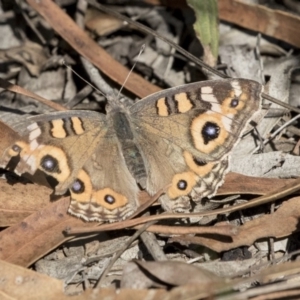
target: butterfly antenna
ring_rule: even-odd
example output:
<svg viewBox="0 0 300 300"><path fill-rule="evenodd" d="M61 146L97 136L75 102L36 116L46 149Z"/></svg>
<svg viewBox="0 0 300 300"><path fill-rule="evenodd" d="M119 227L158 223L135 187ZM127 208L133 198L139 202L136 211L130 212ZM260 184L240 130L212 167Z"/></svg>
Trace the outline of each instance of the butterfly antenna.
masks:
<svg viewBox="0 0 300 300"><path fill-rule="evenodd" d="M134 64L128 74L124 81L124 82L121 87L118 93L117 98L118 100L119 98L119 97L125 85L128 80L128 79L140 58L141 55L145 49L145 45L144 43L141 47L140 51L136 60Z"/></svg>
<svg viewBox="0 0 300 300"><path fill-rule="evenodd" d="M66 63L64 59L62 59L61 62L62 66L63 65L70 70L76 75L83 81L97 91L105 97L107 98L107 95L106 95L100 90L96 87L90 83L81 76L73 69Z"/></svg>

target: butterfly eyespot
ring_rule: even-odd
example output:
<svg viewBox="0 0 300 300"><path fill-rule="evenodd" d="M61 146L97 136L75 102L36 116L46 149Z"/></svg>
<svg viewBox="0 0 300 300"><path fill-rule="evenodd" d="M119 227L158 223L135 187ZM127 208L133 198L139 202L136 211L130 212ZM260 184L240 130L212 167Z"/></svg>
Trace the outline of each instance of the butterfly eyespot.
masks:
<svg viewBox="0 0 300 300"><path fill-rule="evenodd" d="M41 160L40 165L45 171L52 173L61 173L60 169L58 167L59 164L57 159L49 155L45 155Z"/></svg>
<svg viewBox="0 0 300 300"><path fill-rule="evenodd" d="M84 183L79 179L76 179L73 183L71 188L72 192L73 192L77 194L83 193L85 189Z"/></svg>
<svg viewBox="0 0 300 300"><path fill-rule="evenodd" d="M186 189L188 185L186 181L184 180L179 180L177 184L178 189L181 190L185 190Z"/></svg>
<svg viewBox="0 0 300 300"><path fill-rule="evenodd" d="M115 198L113 196L109 195L105 195L104 199L106 203L110 204L114 204L115 202Z"/></svg>
<svg viewBox="0 0 300 300"><path fill-rule="evenodd" d="M193 159L194 163L198 166L203 166L207 165L207 162L206 162L195 157L193 157Z"/></svg>
<svg viewBox="0 0 300 300"><path fill-rule="evenodd" d="M210 122L206 122L202 129L201 133L203 137L204 143L204 144L208 144L210 141L215 139L218 138L218 137L220 133L220 128L216 123Z"/></svg>
<svg viewBox="0 0 300 300"><path fill-rule="evenodd" d="M15 145L12 146L12 150L17 153L20 153L21 151L21 147L15 144Z"/></svg>
<svg viewBox="0 0 300 300"><path fill-rule="evenodd" d="M230 103L230 107L237 107L239 104L239 100L235 98L233 99L232 99Z"/></svg>

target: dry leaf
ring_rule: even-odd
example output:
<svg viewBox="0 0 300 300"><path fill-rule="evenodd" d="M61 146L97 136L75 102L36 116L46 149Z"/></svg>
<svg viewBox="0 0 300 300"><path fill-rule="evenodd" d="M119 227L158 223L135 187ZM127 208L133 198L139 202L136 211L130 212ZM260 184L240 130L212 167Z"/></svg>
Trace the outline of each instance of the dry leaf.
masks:
<svg viewBox="0 0 300 300"><path fill-rule="evenodd" d="M276 189L283 188L297 179L289 179L267 178L247 176L237 173L231 172L226 175L224 184L219 188L217 193L218 195L239 194L247 194L264 195L273 192L276 187Z"/></svg>
<svg viewBox="0 0 300 300"><path fill-rule="evenodd" d="M92 63L99 69L113 80L122 85L129 72L129 70L115 60L102 48L83 31L66 13L51 0L45 0L37 2L34 0L27 0L26 2L34 9L43 16L53 29L59 34L79 53ZM144 97L160 90L159 88L151 84L140 76L132 72L126 83L125 87L140 97Z"/></svg>
<svg viewBox="0 0 300 300"><path fill-rule="evenodd" d="M4 227L13 225L21 221L28 216L33 213L43 208L49 204L50 198L50 194L52 194L52 190L43 186L40 186L28 183L27 184L17 183L11 184L4 180L0 180L0 191L1 195L0 210L0 227Z"/></svg>
<svg viewBox="0 0 300 300"><path fill-rule="evenodd" d="M29 216L22 221L0 232L0 242L1 246L0 251L0 259L23 266L29 266L38 259L71 237L65 237L63 231L68 227L88 226L92 227L96 225L95 223L85 223L81 220L70 216L66 213L69 205L69 198L67 197L50 204Z"/></svg>
<svg viewBox="0 0 300 300"><path fill-rule="evenodd" d="M226 236L219 236L201 237L197 236L193 237L188 236L182 237L175 237L171 239L174 241L189 243L200 244L219 252L225 251L242 246L252 245L256 240L269 237L282 238L298 231L299 231L298 225L300 217L300 197L295 197L283 203L281 207L274 213L270 215L265 215L259 218L247 222L243 225L236 228L236 233L230 237Z"/></svg>
<svg viewBox="0 0 300 300"><path fill-rule="evenodd" d="M297 47L300 47L300 36L298 30L300 23L300 17L294 14L282 11L271 9L262 5L253 4L242 1L234 0L223 0L218 2L220 19L227 21L252 30L257 31L272 37L286 42Z"/></svg>
<svg viewBox="0 0 300 300"><path fill-rule="evenodd" d="M121 28L124 24L122 21L112 16L103 13L98 10L92 8L87 10L85 17L85 26L90 30L100 36L111 34L113 32Z"/></svg>
<svg viewBox="0 0 300 300"><path fill-rule="evenodd" d="M128 264L124 267L122 281L122 288L145 288L153 286L158 287L163 287L178 286L192 284L201 284L204 290L208 286L222 281L220 278L206 270L204 270L198 267L181 262L171 261L150 262L136 261Z"/></svg>
<svg viewBox="0 0 300 300"><path fill-rule="evenodd" d="M67 299L63 292L63 282L61 281L47 276L4 261L0 261L0 289L1 299L12 299L25 300L29 299L33 300L48 299L46 300L57 299Z"/></svg>

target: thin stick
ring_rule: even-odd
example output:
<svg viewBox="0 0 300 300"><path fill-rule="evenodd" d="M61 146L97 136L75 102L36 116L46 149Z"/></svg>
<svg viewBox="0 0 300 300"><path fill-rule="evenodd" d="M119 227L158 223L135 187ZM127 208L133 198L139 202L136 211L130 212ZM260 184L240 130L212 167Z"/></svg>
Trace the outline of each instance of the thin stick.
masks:
<svg viewBox="0 0 300 300"><path fill-rule="evenodd" d="M131 244L134 241L150 226L156 223L156 221L152 221L150 222L145 224L138 230L135 233L127 242L115 255L105 270L100 276L97 283L96 282L95 288L99 288L104 279L105 278L112 267L117 260L122 254Z"/></svg>

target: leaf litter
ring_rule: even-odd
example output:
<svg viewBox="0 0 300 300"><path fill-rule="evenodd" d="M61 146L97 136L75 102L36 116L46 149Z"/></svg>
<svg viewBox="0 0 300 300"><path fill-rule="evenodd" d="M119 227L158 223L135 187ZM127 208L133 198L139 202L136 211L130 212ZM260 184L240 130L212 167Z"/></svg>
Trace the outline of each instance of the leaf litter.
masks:
<svg viewBox="0 0 300 300"><path fill-rule="evenodd" d="M146 216L117 224L101 225L83 222L66 214L69 203L69 196L58 199L49 188L46 179L28 177L19 182L17 177L6 171L2 171L0 214L0 245L1 293L13 299L37 299L92 298L95 293L100 297L146 299L211 299L255 299L259 297L299 297L298 288L289 279L298 280L299 272L297 258L299 247L298 235L299 197L286 194L236 211L234 205L251 202L257 196L272 194L273 190L284 190L291 185L298 186L295 178L299 177L299 124L294 114L265 100L262 114L256 117L257 131L251 129L234 150L231 160L231 170L238 173L230 173L214 199L217 207L226 207L226 213L211 214L210 223L204 223L204 215L193 225L185 219L175 218L166 220L155 218L159 205L153 205L149 211L155 223L145 229L155 233L151 239L141 238L131 242L131 236L148 220ZM218 79L204 68L200 69L160 39L97 10L83 1L28 1L16 1L19 10L8 2L2 6L0 29L1 34L0 71L1 77L62 106L80 102L76 98L82 92L82 100L76 107L103 110L105 99L91 90L64 66L58 63L62 59L72 63L74 69L85 77L89 73L79 56L86 58L111 79L110 85L115 88L122 85L142 44L147 44L146 49L125 86L125 95L135 95L140 98L167 87L205 79ZM215 43L211 49L208 41L204 48L204 62L215 67L212 62L219 61L219 67L231 76L253 79L265 85L265 92L287 103L299 106L297 91L299 84L297 68L299 61L298 56L289 54L299 46L299 35L292 30L300 21L299 16L284 6L271 7L237 1L222 1L216 17L215 7L201 7L200 13L194 1L189 1L190 9L179 0L180 9L167 1L165 6L157 6L161 2L148 0L141 7L127 3L122 5L109 1L109 7L148 26L199 56L203 55L198 37L220 42L217 54ZM4 152L18 134L15 127L19 119L27 115L46 112L50 109L29 98L3 90L1 94L0 125L0 154ZM82 5L87 29L82 29L75 12ZM66 234L81 228L93 231L88 235ZM193 14L207 20L208 27L198 19L192 29ZM126 247L126 251L117 257L111 268L107 267L117 252ZM276 20L281 25L280 30L269 30ZM107 230L96 233L94 229L103 227ZM225 195L238 195L235 201ZM267 18L252 19L267 13ZM220 25L212 21L218 17L221 21ZM257 29L264 35L257 39ZM106 269L107 275L97 283ZM257 142L266 139L265 145ZM144 195L143 202L150 198Z"/></svg>

